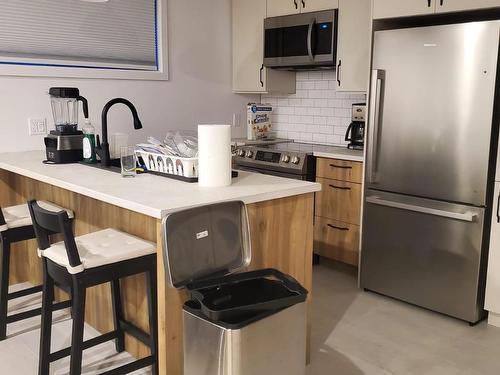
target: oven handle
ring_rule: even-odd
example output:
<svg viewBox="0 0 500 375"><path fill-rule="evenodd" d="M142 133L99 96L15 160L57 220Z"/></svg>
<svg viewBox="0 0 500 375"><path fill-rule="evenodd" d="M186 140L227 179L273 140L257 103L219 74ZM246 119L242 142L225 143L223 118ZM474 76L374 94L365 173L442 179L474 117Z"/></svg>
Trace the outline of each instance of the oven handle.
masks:
<svg viewBox="0 0 500 375"><path fill-rule="evenodd" d="M313 28L316 22L316 18L312 18L309 24L307 40L307 44L308 54L311 61L315 60L314 59L314 57L312 49L312 36Z"/></svg>

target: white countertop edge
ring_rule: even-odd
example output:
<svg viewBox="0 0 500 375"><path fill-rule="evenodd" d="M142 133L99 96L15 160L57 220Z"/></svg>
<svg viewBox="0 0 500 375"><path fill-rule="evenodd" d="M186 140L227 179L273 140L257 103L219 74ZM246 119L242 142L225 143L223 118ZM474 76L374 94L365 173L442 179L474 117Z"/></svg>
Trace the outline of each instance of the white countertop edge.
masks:
<svg viewBox="0 0 500 375"><path fill-rule="evenodd" d="M310 182L310 184L304 187L292 188L275 192L264 193L256 194L252 196L248 196L241 199L246 205L250 204L262 202L295 196L305 194L319 192L322 188L320 183L314 182ZM175 209L171 210L162 210L162 218L169 214L178 210ZM235 200L236 199L220 199L211 203L218 203ZM197 206L196 204L191 206L183 207L182 209L192 208Z"/></svg>
<svg viewBox="0 0 500 375"><path fill-rule="evenodd" d="M156 210L131 201L114 197L107 194L100 193L86 188L79 185L73 184L56 179L21 168L0 162L0 168L20 175L64 189L107 203L127 209L153 217L161 219L161 210Z"/></svg>
<svg viewBox="0 0 500 375"><path fill-rule="evenodd" d="M335 159L344 160L349 161L364 162L364 158L363 156L351 155L343 153L334 153L315 151L313 154L314 156L319 157Z"/></svg>
<svg viewBox="0 0 500 375"><path fill-rule="evenodd" d="M91 198L158 219L162 219L166 214L176 211L176 209L156 209L125 199L121 199L111 195L98 192L86 188L81 186L50 177L19 167L14 166L8 163L0 162L0 168L23 176L86 196ZM246 196L241 199L245 204L249 204L276 199L316 192L321 190L321 184L311 182L306 185L299 187L286 189L274 192L262 193ZM234 199L213 200L211 203L221 202ZM189 208L189 206L181 208L184 209ZM196 204L190 207L197 206Z"/></svg>

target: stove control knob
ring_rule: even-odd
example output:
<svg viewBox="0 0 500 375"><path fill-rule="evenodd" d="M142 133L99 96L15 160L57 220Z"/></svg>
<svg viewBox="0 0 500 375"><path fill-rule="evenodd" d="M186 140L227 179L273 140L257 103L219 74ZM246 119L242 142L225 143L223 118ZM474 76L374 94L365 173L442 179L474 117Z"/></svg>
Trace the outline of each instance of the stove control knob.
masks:
<svg viewBox="0 0 500 375"><path fill-rule="evenodd" d="M254 154L254 152L250 150L247 150L246 153L246 157L249 158L253 158Z"/></svg>
<svg viewBox="0 0 500 375"><path fill-rule="evenodd" d="M290 156L285 154L283 156L282 154L281 161L285 163L289 163L290 161Z"/></svg>
<svg viewBox="0 0 500 375"><path fill-rule="evenodd" d="M299 164L300 162L300 158L298 156L294 156L293 158L292 156L291 162L294 164Z"/></svg>
<svg viewBox="0 0 500 375"><path fill-rule="evenodd" d="M237 155L240 157L244 157L245 155L245 151L243 149L239 149L237 152Z"/></svg>

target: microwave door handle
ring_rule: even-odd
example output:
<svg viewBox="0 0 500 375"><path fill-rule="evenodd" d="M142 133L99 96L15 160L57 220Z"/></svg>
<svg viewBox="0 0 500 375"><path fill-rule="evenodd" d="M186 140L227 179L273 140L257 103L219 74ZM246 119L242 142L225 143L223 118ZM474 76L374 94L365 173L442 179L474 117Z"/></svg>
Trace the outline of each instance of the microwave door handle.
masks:
<svg viewBox="0 0 500 375"><path fill-rule="evenodd" d="M367 165L367 173L366 177L368 183L375 183L376 166L377 166L378 141L381 113L381 108L384 82L385 78L385 70L373 70L372 73L370 89L369 116L368 130L369 130L368 140Z"/></svg>
<svg viewBox="0 0 500 375"><path fill-rule="evenodd" d="M312 47L312 39L313 29L316 22L316 18L312 18L309 24L307 40L307 44L308 54L311 61L314 61L314 57Z"/></svg>

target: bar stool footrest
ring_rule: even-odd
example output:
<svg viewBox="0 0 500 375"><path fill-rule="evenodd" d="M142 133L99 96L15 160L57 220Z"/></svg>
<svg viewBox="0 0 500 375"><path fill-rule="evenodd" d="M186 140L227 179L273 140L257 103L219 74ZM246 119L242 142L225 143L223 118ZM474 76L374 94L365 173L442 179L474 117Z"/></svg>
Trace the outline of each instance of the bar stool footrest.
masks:
<svg viewBox="0 0 500 375"><path fill-rule="evenodd" d="M6 321L8 324L41 315L41 308L38 308L34 309L15 314L7 316ZM66 301L65 301L57 303L52 305L52 311L55 311L71 307L72 304L70 300Z"/></svg>
<svg viewBox="0 0 500 375"><path fill-rule="evenodd" d="M32 287L8 294L8 300L11 300L26 296L33 294L42 292L43 290L43 285L39 285L39 286Z"/></svg>
<svg viewBox="0 0 500 375"><path fill-rule="evenodd" d="M83 350L85 350L98 345L117 338L120 331L116 330L96 337L83 342L82 346ZM68 356L70 356L71 352L71 347L66 348L50 354L49 359L50 362L53 362Z"/></svg>
<svg viewBox="0 0 500 375"><path fill-rule="evenodd" d="M120 320L119 325L120 325L120 329L124 331L126 333L132 336L144 344L149 347L150 345L150 335L131 323L125 320Z"/></svg>
<svg viewBox="0 0 500 375"><path fill-rule="evenodd" d="M155 360L154 360L153 356L149 356L124 365L114 369L104 372L99 375L124 375L136 371L145 367L154 365Z"/></svg>

